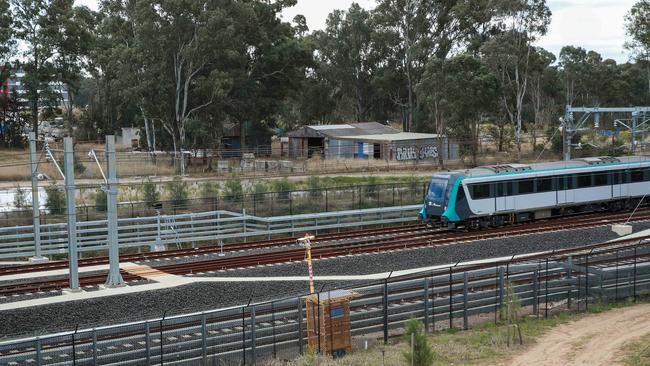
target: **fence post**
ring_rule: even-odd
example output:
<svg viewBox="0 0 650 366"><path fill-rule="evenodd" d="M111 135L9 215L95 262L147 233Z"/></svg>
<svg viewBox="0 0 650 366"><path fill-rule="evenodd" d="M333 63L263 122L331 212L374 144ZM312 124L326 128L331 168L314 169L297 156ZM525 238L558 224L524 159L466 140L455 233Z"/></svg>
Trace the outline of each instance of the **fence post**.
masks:
<svg viewBox="0 0 650 366"><path fill-rule="evenodd" d="M549 260L547 256L545 263L545 318L548 318L548 281L549 275L548 270L549 272L548 266Z"/></svg>
<svg viewBox="0 0 650 366"><path fill-rule="evenodd" d="M329 212L328 207L328 188L325 188L325 212Z"/></svg>
<svg viewBox="0 0 650 366"><path fill-rule="evenodd" d="M538 277L539 273L536 269L533 273L533 312L538 318L539 314L539 284Z"/></svg>
<svg viewBox="0 0 650 366"><path fill-rule="evenodd" d="M589 254L586 254L585 271L585 277L586 275L585 282L585 311L588 311L589 293Z"/></svg>
<svg viewBox="0 0 650 366"><path fill-rule="evenodd" d="M637 274L637 247L635 244L634 251L634 255L633 274L633 297L635 303L637 300L636 290Z"/></svg>
<svg viewBox="0 0 650 366"><path fill-rule="evenodd" d="M504 298L505 279L504 278L504 269L501 265L501 267L499 267L499 305L498 309L500 310L503 308ZM501 319L500 315L499 318Z"/></svg>
<svg viewBox="0 0 650 366"><path fill-rule="evenodd" d="M615 301L618 301L618 274L619 262L618 264L619 256L619 250L617 250L616 253L615 275Z"/></svg>
<svg viewBox="0 0 650 366"><path fill-rule="evenodd" d="M272 324L272 328L273 348L273 358L276 359L277 357L276 336L276 332L275 325L276 327L275 320L275 313L274 302L271 302L271 314L272 318L271 320Z"/></svg>
<svg viewBox="0 0 650 366"><path fill-rule="evenodd" d="M149 321L145 322L145 345L146 353L147 365L151 365L151 359L150 338L150 326Z"/></svg>
<svg viewBox="0 0 650 366"><path fill-rule="evenodd" d="M39 337L37 337L35 341L35 347L36 361L36 365L39 366L40 366L42 362L41 347L41 338Z"/></svg>
<svg viewBox="0 0 650 366"><path fill-rule="evenodd" d="M431 317L432 321L432 331L435 332L436 330L436 326L435 328L436 323L435 314L436 316L435 309L435 302L436 298L435 287L434 277L432 275L431 288L431 292L432 296L431 300L432 308L432 313Z"/></svg>
<svg viewBox="0 0 650 366"><path fill-rule="evenodd" d="M453 270L451 266L449 269L449 290L448 288L449 294L449 328L452 329L453 327Z"/></svg>
<svg viewBox="0 0 650 366"><path fill-rule="evenodd" d="M251 309L251 353L252 365L256 365L256 339L255 324L256 320L255 313L255 306L252 306Z"/></svg>
<svg viewBox="0 0 650 366"><path fill-rule="evenodd" d="M205 313L202 314L201 323L202 345L202 355L203 365L207 365L207 324L206 317Z"/></svg>
<svg viewBox="0 0 650 366"><path fill-rule="evenodd" d="M388 287L387 283L388 279L384 279L383 303L383 334L384 344L388 344Z"/></svg>
<svg viewBox="0 0 650 366"><path fill-rule="evenodd" d="M241 314L242 318L242 355L243 365L246 365L246 334L245 313L245 306L242 306L242 310Z"/></svg>
<svg viewBox="0 0 650 366"><path fill-rule="evenodd" d="M468 304L468 274L466 270L463 274L463 301L464 305L463 312L463 326L466 331L468 328L468 314L467 310Z"/></svg>
<svg viewBox="0 0 650 366"><path fill-rule="evenodd" d="M72 351L73 361L73 365L76 365L76 336L78 329L78 324L77 324L74 332L72 335Z"/></svg>
<svg viewBox="0 0 650 366"><path fill-rule="evenodd" d="M424 308L424 326L425 332L426 334L429 330L429 325L428 306L428 301L429 293L428 289L429 285L429 281L428 277L425 277L424 282L424 304L423 302Z"/></svg>
<svg viewBox="0 0 650 366"><path fill-rule="evenodd" d="M159 326L160 326L159 330L160 342L160 365L162 366L164 363L164 350L163 331L163 323L166 316L166 311L165 311L162 318L161 318Z"/></svg>
<svg viewBox="0 0 650 366"><path fill-rule="evenodd" d="M96 365L98 364L97 359L98 358L97 351L97 337L96 330L97 329L93 328L92 337L92 348L93 360L93 364Z"/></svg>
<svg viewBox="0 0 650 366"><path fill-rule="evenodd" d="M498 265L495 265L495 288L494 309L494 319L495 325L498 321L498 310L499 300L498 302L499 294L499 269Z"/></svg>
<svg viewBox="0 0 650 366"><path fill-rule="evenodd" d="M569 289L567 292L567 303L568 309L571 309L572 291L572 283L571 283L573 268L573 260L571 255L567 259L567 268L568 266L567 274L567 278L569 281Z"/></svg>
<svg viewBox="0 0 650 366"><path fill-rule="evenodd" d="M298 324L298 342L299 354L302 355L303 353L303 327L302 304L302 300L299 296L297 303L298 303L297 312L298 318L297 316Z"/></svg>

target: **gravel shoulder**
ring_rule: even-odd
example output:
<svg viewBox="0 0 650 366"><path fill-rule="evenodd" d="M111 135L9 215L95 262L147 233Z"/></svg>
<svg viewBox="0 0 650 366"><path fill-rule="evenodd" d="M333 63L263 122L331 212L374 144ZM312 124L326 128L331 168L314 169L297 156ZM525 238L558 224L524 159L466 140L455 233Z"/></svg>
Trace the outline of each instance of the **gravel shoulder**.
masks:
<svg viewBox="0 0 650 366"><path fill-rule="evenodd" d="M534 346L504 364L511 366L526 366L531 365L544 366L567 365L583 365L598 366L621 365L621 351L625 343L635 340L650 333L650 304L643 304L634 306L620 308L585 317L569 323L557 326L538 339Z"/></svg>

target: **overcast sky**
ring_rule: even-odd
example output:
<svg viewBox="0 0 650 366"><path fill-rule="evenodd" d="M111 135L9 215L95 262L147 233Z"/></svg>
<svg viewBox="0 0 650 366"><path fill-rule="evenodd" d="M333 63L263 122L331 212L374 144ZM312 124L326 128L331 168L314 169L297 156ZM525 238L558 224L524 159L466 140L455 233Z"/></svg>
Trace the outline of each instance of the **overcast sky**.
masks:
<svg viewBox="0 0 650 366"><path fill-rule="evenodd" d="M580 46L589 50L594 50L602 54L604 58L612 58L620 62L628 61L628 54L622 46L625 41L624 16L637 0L548 0L547 2L553 14L550 28L548 33L538 44L557 55L562 46L567 45ZM347 9L354 0L298 0L298 4L292 8L285 10L283 16L288 22L297 14L304 14L311 29L323 29L328 14L335 9ZM376 0L355 0L361 5L369 9L374 6ZM88 5L96 10L96 0L76 0L80 3Z"/></svg>

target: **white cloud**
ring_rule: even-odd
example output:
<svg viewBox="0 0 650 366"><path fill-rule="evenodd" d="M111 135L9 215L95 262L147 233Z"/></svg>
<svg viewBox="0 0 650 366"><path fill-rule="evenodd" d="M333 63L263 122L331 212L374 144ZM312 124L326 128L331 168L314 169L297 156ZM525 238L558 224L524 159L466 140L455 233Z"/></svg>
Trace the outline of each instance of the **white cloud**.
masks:
<svg viewBox="0 0 650 366"><path fill-rule="evenodd" d="M550 0L548 4L553 13L552 21L547 35L540 40L539 45L543 47L557 55L562 47L566 45L578 46L601 53L604 58L611 58L619 62L624 62L628 60L628 53L623 46L625 39L624 17L636 0Z"/></svg>

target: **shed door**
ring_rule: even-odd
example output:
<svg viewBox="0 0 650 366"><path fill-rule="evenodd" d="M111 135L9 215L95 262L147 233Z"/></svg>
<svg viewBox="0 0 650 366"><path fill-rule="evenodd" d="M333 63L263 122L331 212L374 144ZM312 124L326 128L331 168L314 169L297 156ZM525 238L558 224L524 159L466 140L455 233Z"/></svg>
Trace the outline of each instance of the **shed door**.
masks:
<svg viewBox="0 0 650 366"><path fill-rule="evenodd" d="M358 144L357 142L357 147L358 159L360 160L364 160L364 146L363 142L359 142Z"/></svg>

